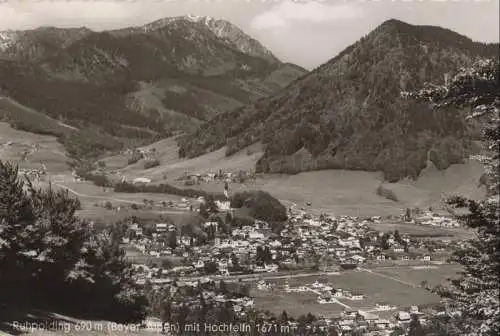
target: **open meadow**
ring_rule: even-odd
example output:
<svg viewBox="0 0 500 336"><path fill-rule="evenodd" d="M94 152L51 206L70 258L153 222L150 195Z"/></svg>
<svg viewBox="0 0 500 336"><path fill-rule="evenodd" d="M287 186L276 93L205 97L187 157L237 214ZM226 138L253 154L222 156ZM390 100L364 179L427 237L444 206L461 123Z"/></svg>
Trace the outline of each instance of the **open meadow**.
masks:
<svg viewBox="0 0 500 336"><path fill-rule="evenodd" d="M446 280L450 278L456 278L463 269L458 265L440 265L432 268L418 267L419 266L400 268L395 268L379 269L375 272L382 274L398 279L402 281L412 283L419 286L424 280L431 288L441 284Z"/></svg>
<svg viewBox="0 0 500 336"><path fill-rule="evenodd" d="M276 285L273 291L261 291L256 288L252 288L252 293L255 297L256 306L279 314L284 310L293 315L300 315L307 311L326 316L334 316L347 309L370 311L380 315L392 315L396 310L386 312L374 311L376 304L387 304L401 309L415 305L439 304L438 296L420 287L420 283L425 280L430 286L434 286L455 275L460 269L455 265L440 265L433 268L413 267L398 267L382 268L370 271L348 271L333 275L327 275L291 278L288 281L290 287L294 287L311 285L316 280L322 283L327 284L334 288L339 288L364 295L365 299L357 301L345 299L338 300L351 308L344 307L336 303L320 304L316 302L317 294L310 292L293 292L287 293L283 289L286 280L270 280L269 282Z"/></svg>
<svg viewBox="0 0 500 336"><path fill-rule="evenodd" d="M289 315L297 317L303 314L311 313L326 316L338 316L344 309L343 307L337 304L317 304L317 295L311 292L295 293L287 293L277 288L274 292L267 292L256 290L251 290L251 294L254 298L256 308L267 310L279 315L285 310Z"/></svg>
<svg viewBox="0 0 500 336"><path fill-rule="evenodd" d="M376 231L387 232L394 232L397 230L402 234L406 234L410 236L431 239L434 237L438 237L440 239L446 238L453 239L469 239L473 233L473 230L465 227L450 228L427 225L419 225L393 221L383 221L379 223L369 223L368 226Z"/></svg>

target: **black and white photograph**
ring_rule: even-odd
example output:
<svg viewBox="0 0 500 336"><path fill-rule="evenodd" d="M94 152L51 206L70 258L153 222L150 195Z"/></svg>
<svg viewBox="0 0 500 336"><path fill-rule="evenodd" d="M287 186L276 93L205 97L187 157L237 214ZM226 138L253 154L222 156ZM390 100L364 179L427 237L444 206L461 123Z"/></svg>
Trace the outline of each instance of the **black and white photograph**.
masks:
<svg viewBox="0 0 500 336"><path fill-rule="evenodd" d="M0 335L95 336L135 335L151 336L500 336L500 66L500 0L0 0Z"/></svg>

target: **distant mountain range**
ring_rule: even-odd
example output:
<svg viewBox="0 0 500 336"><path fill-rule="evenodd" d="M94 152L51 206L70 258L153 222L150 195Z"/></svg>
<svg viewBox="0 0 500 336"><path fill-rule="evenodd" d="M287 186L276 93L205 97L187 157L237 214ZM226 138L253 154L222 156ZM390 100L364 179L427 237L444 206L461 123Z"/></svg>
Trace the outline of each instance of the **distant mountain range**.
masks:
<svg viewBox="0 0 500 336"><path fill-rule="evenodd" d="M183 16L162 19L146 25L110 31L95 32L85 28L66 29L47 27L32 30L0 32L0 94L59 121L87 132L85 138L92 132L120 142L120 138L144 140L163 137L177 131L191 131L204 122L217 115L245 105L278 91L308 71L298 66L282 62L257 41L229 22L206 17ZM16 125L16 114L4 110L0 116Z"/></svg>
<svg viewBox="0 0 500 336"><path fill-rule="evenodd" d="M400 91L420 88L427 82L442 83L457 69L479 58L499 57L499 45L479 43L447 29L431 26L415 26L396 20L388 20L335 57L277 93L247 106L216 116L193 133L179 141L181 156L193 157L227 146L228 156L253 143L262 142L266 152L257 165L257 171L295 173L302 171L335 168L384 172L387 180L394 181L406 177L417 177L429 160L441 169L460 162L473 151L472 134L464 119L464 111L450 110L433 111L426 105L400 99Z"/></svg>

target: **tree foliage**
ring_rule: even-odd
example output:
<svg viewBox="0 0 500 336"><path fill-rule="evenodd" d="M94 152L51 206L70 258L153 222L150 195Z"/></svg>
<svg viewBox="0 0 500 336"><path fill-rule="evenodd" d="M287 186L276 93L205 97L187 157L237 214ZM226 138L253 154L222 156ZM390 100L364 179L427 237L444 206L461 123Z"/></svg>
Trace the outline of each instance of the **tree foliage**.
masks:
<svg viewBox="0 0 500 336"><path fill-rule="evenodd" d="M413 93L404 93L407 97L429 101L437 109L449 106L464 108L470 108L470 115L466 118L471 122L482 127L484 135L483 140L483 154L479 157L486 167L487 185L487 198L480 201L471 200L460 196L454 196L447 200L448 205L467 209L468 213L458 216L460 220L476 231L475 236L453 254L452 260L462 265L464 270L460 277L451 281L447 286L442 286L438 291L448 309L459 313L450 315L446 328L439 328L449 334L472 335L500 335L500 303L499 299L500 269L500 227L499 188L500 184L499 169L499 150L500 134L498 113L500 105L499 80L499 60L482 60L475 63L473 67L460 70L450 82L443 86L430 86Z"/></svg>
<svg viewBox="0 0 500 336"><path fill-rule="evenodd" d="M146 301L131 279L131 269L119 244L123 235L119 228L113 227L99 231L74 215L79 206L78 200L69 197L67 191L48 189L35 189L29 182L25 183L19 178L17 166L0 161L0 300L11 309L16 308L39 308L57 310L79 315L105 318L118 321L141 321L144 317Z"/></svg>
<svg viewBox="0 0 500 336"><path fill-rule="evenodd" d="M287 214L286 207L283 205L275 198L268 193L263 191L256 191L245 191L240 193L236 193L231 199L231 208L240 208L244 207L248 209L250 216L257 219L270 222L279 222L287 220Z"/></svg>

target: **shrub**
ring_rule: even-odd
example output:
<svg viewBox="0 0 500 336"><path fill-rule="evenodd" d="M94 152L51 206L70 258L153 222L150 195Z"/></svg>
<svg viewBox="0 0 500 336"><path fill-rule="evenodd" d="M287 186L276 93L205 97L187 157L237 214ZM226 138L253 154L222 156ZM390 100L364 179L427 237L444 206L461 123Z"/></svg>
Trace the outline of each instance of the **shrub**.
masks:
<svg viewBox="0 0 500 336"><path fill-rule="evenodd" d="M136 163L140 160L144 158L143 154L141 152L137 151L135 151L132 155L132 157L128 159L128 165L131 165Z"/></svg>
<svg viewBox="0 0 500 336"><path fill-rule="evenodd" d="M91 172L86 169L79 169L81 170L77 170L77 175L85 180L93 182L96 186L103 187L111 187L112 185L111 181L109 180L105 174L99 173L95 173Z"/></svg>
<svg viewBox="0 0 500 336"><path fill-rule="evenodd" d="M395 193L391 190L386 188L381 185L380 184L376 191L377 195L384 197L395 202L399 202L399 200Z"/></svg>
<svg viewBox="0 0 500 336"><path fill-rule="evenodd" d="M148 169L159 166L160 165L160 161L156 159L154 160L150 160L145 162L144 165L144 169Z"/></svg>

